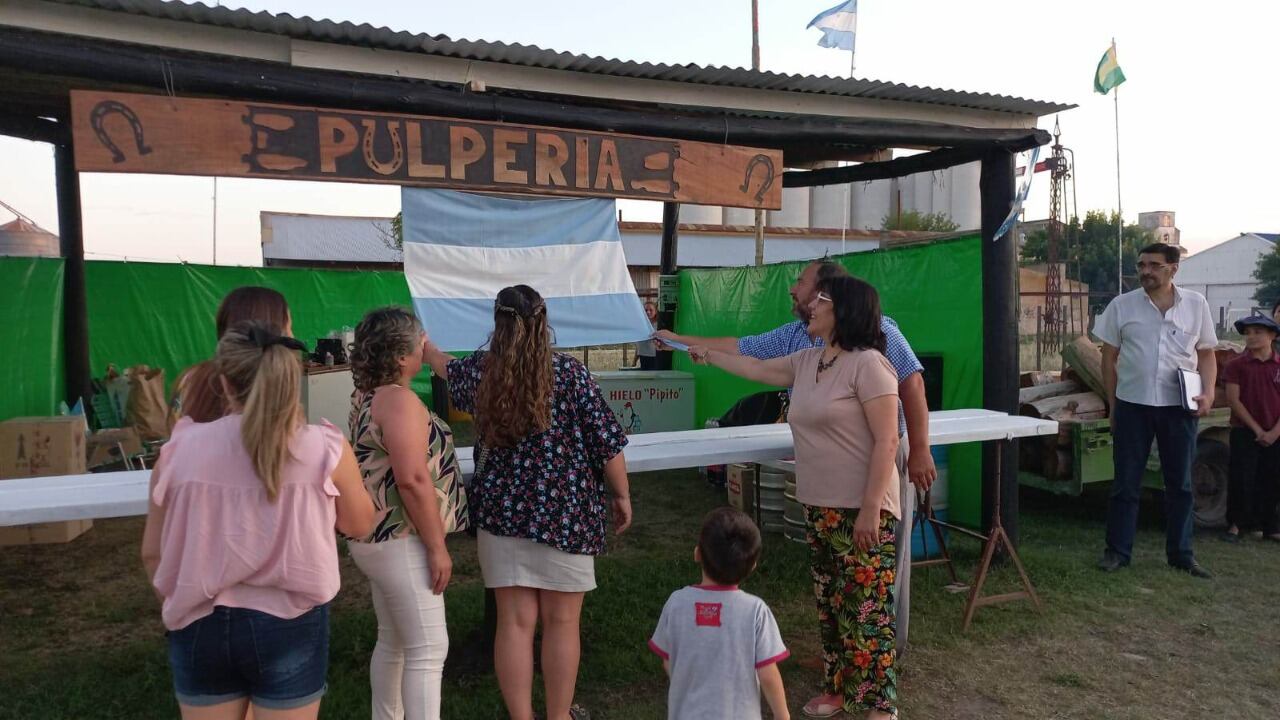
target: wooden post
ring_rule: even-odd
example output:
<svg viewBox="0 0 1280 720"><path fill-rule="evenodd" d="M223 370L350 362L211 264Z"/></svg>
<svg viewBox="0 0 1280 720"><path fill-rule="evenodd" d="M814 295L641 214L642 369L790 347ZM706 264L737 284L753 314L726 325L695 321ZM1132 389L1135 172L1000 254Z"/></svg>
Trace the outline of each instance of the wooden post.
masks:
<svg viewBox="0 0 1280 720"><path fill-rule="evenodd" d="M677 269L679 202L663 202L663 221L660 262L660 275L674 275ZM664 310L659 302L658 325L659 329L674 329L675 312L668 309ZM672 351L659 351L656 361L658 370L672 370ZM661 290L659 290L659 301L661 298Z"/></svg>
<svg viewBox="0 0 1280 720"><path fill-rule="evenodd" d="M1014 198L1014 154L1006 149L994 148L983 157L980 178L982 241L984 341L983 408L1014 414L1018 412L1019 351L1017 330L1018 306L1016 247L1013 231L994 241L995 233L1010 211ZM1018 487L1016 442L986 443L983 454L983 529L989 533L996 499L1001 501L1000 513L1005 531L1014 547L1018 541ZM997 469L1002 466L1011 470L1001 475ZM996 483L1002 483L1001 493L996 491Z"/></svg>
<svg viewBox="0 0 1280 720"><path fill-rule="evenodd" d="M86 413L91 414L92 385L86 291L85 265L80 191L71 137L68 131L55 146L56 191L58 208L60 248L64 261L63 298L63 329L65 396L69 405L74 405L77 400L83 399Z"/></svg>

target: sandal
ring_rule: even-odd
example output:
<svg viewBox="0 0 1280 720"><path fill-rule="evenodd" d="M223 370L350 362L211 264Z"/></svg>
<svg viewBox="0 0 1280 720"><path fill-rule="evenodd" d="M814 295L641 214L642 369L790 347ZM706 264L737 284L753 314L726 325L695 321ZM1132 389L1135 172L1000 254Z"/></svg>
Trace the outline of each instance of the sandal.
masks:
<svg viewBox="0 0 1280 720"><path fill-rule="evenodd" d="M840 696L824 694L813 698L804 705L801 711L807 716L813 718L828 718L833 717L843 711L843 698Z"/></svg>
<svg viewBox="0 0 1280 720"><path fill-rule="evenodd" d="M569 710L570 720L590 720L590 714L586 709L576 704L572 704Z"/></svg>

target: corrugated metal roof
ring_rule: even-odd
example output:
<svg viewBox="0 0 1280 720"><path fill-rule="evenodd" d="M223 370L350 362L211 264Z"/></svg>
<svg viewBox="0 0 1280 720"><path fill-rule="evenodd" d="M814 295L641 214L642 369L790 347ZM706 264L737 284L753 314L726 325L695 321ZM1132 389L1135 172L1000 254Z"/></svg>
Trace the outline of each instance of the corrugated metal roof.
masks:
<svg viewBox="0 0 1280 720"><path fill-rule="evenodd" d="M262 246L264 260L399 263L403 261L403 253L394 246L391 232L391 218L377 218L294 214L264 212Z"/></svg>
<svg viewBox="0 0 1280 720"><path fill-rule="evenodd" d="M1071 105L992 94L940 89L873 80L797 75L714 66L654 64L575 54L514 43L456 40L444 35L418 34L369 25L262 12L164 0L48 0L53 2L150 17L285 36L296 39L420 53L470 60L642 79L908 102L1041 116L1076 107Z"/></svg>

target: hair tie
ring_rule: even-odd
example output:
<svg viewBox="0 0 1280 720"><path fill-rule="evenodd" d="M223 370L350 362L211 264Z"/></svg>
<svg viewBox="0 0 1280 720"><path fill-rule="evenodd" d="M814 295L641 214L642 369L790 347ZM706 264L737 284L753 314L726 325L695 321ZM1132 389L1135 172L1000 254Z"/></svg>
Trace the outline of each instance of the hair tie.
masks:
<svg viewBox="0 0 1280 720"><path fill-rule="evenodd" d="M518 311L513 307L500 304L495 304L495 308L496 310L514 315L518 315Z"/></svg>
<svg viewBox="0 0 1280 720"><path fill-rule="evenodd" d="M264 351L268 348L275 345L281 345L289 349L299 351L307 351L306 346L300 341L295 338L276 334L259 325L254 325L249 330L248 336L251 342Z"/></svg>

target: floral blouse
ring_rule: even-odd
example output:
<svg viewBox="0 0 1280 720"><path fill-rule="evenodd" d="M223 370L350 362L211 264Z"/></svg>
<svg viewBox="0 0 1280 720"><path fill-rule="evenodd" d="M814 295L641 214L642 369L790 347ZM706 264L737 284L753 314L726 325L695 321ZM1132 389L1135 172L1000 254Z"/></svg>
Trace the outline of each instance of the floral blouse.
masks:
<svg viewBox="0 0 1280 720"><path fill-rule="evenodd" d="M587 368L574 358L558 353L553 355L554 379L551 426L544 432L531 434L511 448L485 448L477 441L475 458L483 458L468 488L468 498L476 527L496 535L530 539L570 553L595 555L604 552L608 505L603 466L624 448L628 439ZM448 363L448 384L455 407L474 414L478 387L482 381L484 351Z"/></svg>
<svg viewBox="0 0 1280 720"><path fill-rule="evenodd" d="M381 542L419 534L404 507L392 465L390 454L383 441L382 429L373 419L372 406L375 393L356 390L352 396L352 407L349 420L354 452L366 489L374 503L376 524L370 534L361 538L349 538L362 542ZM445 534L468 528L467 497L461 481L452 432L449 426L433 413L429 413L430 423L427 450L429 471L435 487L437 504Z"/></svg>

